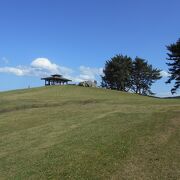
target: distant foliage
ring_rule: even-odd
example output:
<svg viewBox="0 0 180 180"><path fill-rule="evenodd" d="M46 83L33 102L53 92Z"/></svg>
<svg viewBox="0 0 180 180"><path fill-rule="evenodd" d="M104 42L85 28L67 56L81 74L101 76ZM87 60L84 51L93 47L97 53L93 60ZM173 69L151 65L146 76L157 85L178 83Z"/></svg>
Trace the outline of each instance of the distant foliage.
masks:
<svg viewBox="0 0 180 180"><path fill-rule="evenodd" d="M131 90L136 93L145 95L150 94L150 95L154 94L150 89L152 84L157 80L161 78L160 74L160 70L157 69L152 67L152 65L148 64L149 63L145 60L138 57L137 56L133 62L133 67L131 77L132 82L131 85Z"/></svg>
<svg viewBox="0 0 180 180"><path fill-rule="evenodd" d="M110 60L106 61L105 67L103 71L104 72L104 76L102 76L102 87L124 91L128 91L130 87L131 79L130 75L132 70L132 60L130 57L121 55L117 55Z"/></svg>
<svg viewBox="0 0 180 180"><path fill-rule="evenodd" d="M170 76L167 82L165 83L172 83L170 82L175 81L174 87L171 89L171 93L173 94L177 92L176 91L180 88L180 39L175 43L171 44L168 46L167 47L167 51L168 49L169 53L167 53L168 57L167 60L170 61L166 64L169 66L169 72Z"/></svg>
<svg viewBox="0 0 180 180"><path fill-rule="evenodd" d="M152 84L157 80L161 78L160 74L160 70L154 68L143 59L136 57L134 61L129 57L128 56L118 55L114 56L116 57L111 58L111 60L106 61L105 67L103 73L104 71L104 76L102 76L102 87L123 91L129 91L144 95L153 94L150 89Z"/></svg>

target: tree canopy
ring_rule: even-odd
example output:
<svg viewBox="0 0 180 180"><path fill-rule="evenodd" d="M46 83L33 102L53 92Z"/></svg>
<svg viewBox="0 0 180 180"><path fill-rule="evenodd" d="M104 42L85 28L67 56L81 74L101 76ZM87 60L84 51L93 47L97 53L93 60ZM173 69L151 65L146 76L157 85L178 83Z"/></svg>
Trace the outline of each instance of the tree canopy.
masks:
<svg viewBox="0 0 180 180"><path fill-rule="evenodd" d="M160 70L157 69L152 67L152 65L148 64L149 63L145 60L138 57L137 56L133 62L133 68L131 76L132 84L131 82L131 87L132 91L136 93L145 95L148 94L153 94L151 90L150 89L152 84L157 80L161 78L160 74Z"/></svg>
<svg viewBox="0 0 180 180"><path fill-rule="evenodd" d="M114 89L122 91L131 91L136 93L145 95L152 94L152 93L150 89L152 84L157 80L161 78L160 74L160 70L154 68L143 59L136 57L134 61L129 57L127 56L120 55L116 55L116 56L107 61L106 60L104 71L103 69L104 75L103 77L102 75L102 86L107 88Z"/></svg>
<svg viewBox="0 0 180 180"><path fill-rule="evenodd" d="M132 60L130 57L121 55L116 55L115 57L111 58L111 60L106 61L104 71L103 69L104 75L102 78L102 86L112 89L120 90L123 91L127 91L130 87L131 78L130 76L132 69Z"/></svg>
<svg viewBox="0 0 180 180"><path fill-rule="evenodd" d="M167 60L170 61L166 64L169 66L169 74L170 74L169 78L166 83L172 83L170 82L175 81L173 88L172 87L171 92L172 94L176 93L176 92L180 87L180 39L175 43L171 44L168 46L167 47L167 51L168 49L169 53L167 53L168 57Z"/></svg>

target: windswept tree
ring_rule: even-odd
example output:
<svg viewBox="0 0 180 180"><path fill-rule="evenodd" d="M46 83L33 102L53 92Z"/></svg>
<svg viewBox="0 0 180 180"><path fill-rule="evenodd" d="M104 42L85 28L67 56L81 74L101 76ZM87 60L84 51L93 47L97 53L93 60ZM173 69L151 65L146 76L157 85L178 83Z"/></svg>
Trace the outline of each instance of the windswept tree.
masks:
<svg viewBox="0 0 180 180"><path fill-rule="evenodd" d="M148 64L148 62L143 59L136 57L134 61L133 62L133 66L131 78L132 82L131 83L132 85L131 90L136 93L144 95L152 95L151 87L153 83L157 80L161 78L160 71L161 70L152 67L152 65Z"/></svg>
<svg viewBox="0 0 180 180"><path fill-rule="evenodd" d="M176 91L180 88L180 39L175 43L171 44L168 46L167 47L167 51L168 49L169 53L167 53L168 57L167 60L170 61L166 64L169 66L169 72L170 76L166 83L172 83L170 82L175 81L174 87L171 89L171 93L173 94L177 92Z"/></svg>
<svg viewBox="0 0 180 180"><path fill-rule="evenodd" d="M132 64L132 60L130 57L121 55L116 55L116 56L107 61L106 60L104 71L103 69L104 75L103 77L102 75L102 86L108 88L117 90L122 91L128 91L131 86L131 78Z"/></svg>

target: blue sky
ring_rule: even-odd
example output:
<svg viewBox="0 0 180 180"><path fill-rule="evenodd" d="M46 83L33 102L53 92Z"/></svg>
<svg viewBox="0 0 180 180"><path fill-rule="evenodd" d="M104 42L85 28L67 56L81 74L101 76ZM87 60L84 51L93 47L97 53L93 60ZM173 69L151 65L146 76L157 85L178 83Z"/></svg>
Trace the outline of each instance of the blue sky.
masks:
<svg viewBox="0 0 180 180"><path fill-rule="evenodd" d="M165 46L177 41L180 36L180 25L179 21L180 17L180 0L75 0L0 0L0 91L8 90L12 89L42 86L44 82L41 82L40 77L53 72L58 72L76 81L87 79L93 79L97 77L98 81L106 60L117 54L121 54L130 56L134 58L138 56L145 59L155 67L167 71L167 66L165 62L167 50ZM160 96L168 95L172 85L165 85L166 76L152 86L152 90Z"/></svg>

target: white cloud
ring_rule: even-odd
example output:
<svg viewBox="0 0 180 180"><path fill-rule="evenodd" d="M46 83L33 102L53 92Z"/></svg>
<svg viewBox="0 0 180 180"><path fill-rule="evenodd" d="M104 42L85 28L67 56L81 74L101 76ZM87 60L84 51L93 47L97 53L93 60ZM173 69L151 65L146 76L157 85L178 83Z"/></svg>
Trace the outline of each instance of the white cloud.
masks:
<svg viewBox="0 0 180 180"><path fill-rule="evenodd" d="M80 74L77 78L81 81L86 80L94 80L98 77L96 76L99 76L103 74L103 68L93 68L82 66L80 66L79 71L80 69Z"/></svg>
<svg viewBox="0 0 180 180"><path fill-rule="evenodd" d="M3 73L11 73L18 76L22 76L27 75L28 71L29 70L19 67L2 67L4 68L0 68L0 72Z"/></svg>
<svg viewBox="0 0 180 180"><path fill-rule="evenodd" d="M63 75L64 76L68 76L74 72L72 69L62 66L59 66L59 73Z"/></svg>
<svg viewBox="0 0 180 180"><path fill-rule="evenodd" d="M52 73L59 73L60 69L62 68L57 65L52 63L51 62L51 61L45 58L38 58L33 61L32 62L30 66L26 66L8 67L1 67L0 70L1 73L8 73L13 74L19 76L44 76L48 75Z"/></svg>
<svg viewBox="0 0 180 180"><path fill-rule="evenodd" d="M89 68L91 67L80 66L77 72L75 72L71 69L67 67L61 66L54 63L48 59L46 58L37 58L31 62L30 66L26 66L8 67L0 67L0 73L8 73L13 74L17 76L31 76L42 77L47 76L53 74L57 74L55 73L61 74L65 77L70 79L75 82L80 82L86 80L95 80L99 78L103 73L103 68Z"/></svg>
<svg viewBox="0 0 180 180"><path fill-rule="evenodd" d="M167 77L171 75L167 72L168 71L163 70L160 72L160 73L162 77Z"/></svg>
<svg viewBox="0 0 180 180"><path fill-rule="evenodd" d="M22 66L18 66L16 67L1 67L0 69L0 73L6 73L13 74L17 76L43 76L47 75L47 72L39 70L34 68Z"/></svg>
<svg viewBox="0 0 180 180"><path fill-rule="evenodd" d="M31 64L32 68L36 68L42 70L46 70L50 72L59 73L59 66L51 62L49 59L45 58L38 58L34 60L34 62L33 60Z"/></svg>
<svg viewBox="0 0 180 180"><path fill-rule="evenodd" d="M40 71L46 72L46 74L53 74L57 73L67 75L73 72L72 69L62 66L60 66L56 64L51 62L49 59L45 58L39 58L35 59L33 62L32 60L31 67L33 68Z"/></svg>

